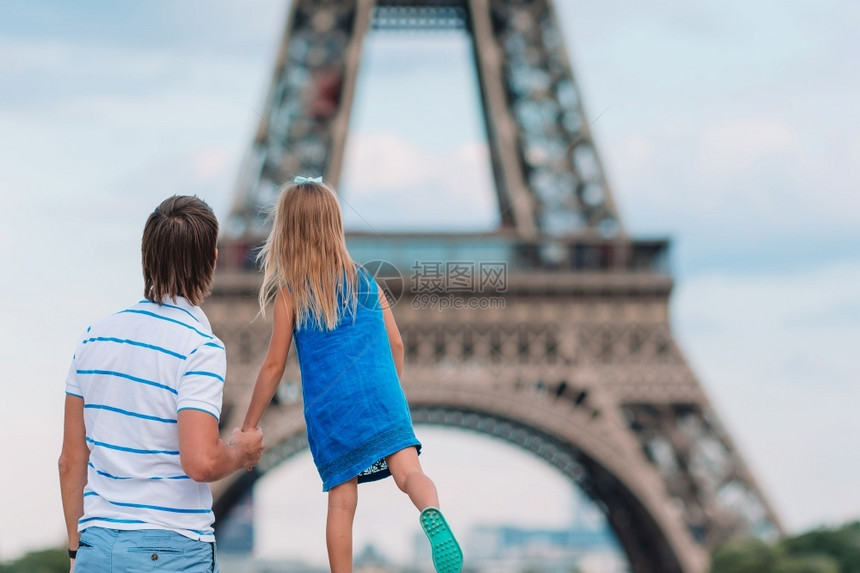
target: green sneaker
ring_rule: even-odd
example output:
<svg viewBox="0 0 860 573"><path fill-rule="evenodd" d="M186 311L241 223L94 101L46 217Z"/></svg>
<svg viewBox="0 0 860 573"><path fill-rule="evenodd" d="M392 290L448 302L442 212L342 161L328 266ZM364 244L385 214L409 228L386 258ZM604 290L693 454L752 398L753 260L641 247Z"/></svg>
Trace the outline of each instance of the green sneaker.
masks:
<svg viewBox="0 0 860 573"><path fill-rule="evenodd" d="M430 541L433 557L433 562L437 573L460 573L463 563L463 555L460 547L444 517L439 509L434 507L427 507L421 512L419 520L423 529Z"/></svg>

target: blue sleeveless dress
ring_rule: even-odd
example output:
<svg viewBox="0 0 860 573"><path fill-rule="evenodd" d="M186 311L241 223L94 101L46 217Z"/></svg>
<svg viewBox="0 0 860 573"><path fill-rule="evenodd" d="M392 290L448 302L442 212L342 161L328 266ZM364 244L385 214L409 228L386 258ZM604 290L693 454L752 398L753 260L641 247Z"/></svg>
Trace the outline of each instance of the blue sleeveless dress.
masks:
<svg viewBox="0 0 860 573"><path fill-rule="evenodd" d="M366 270L358 266L358 304L354 314L344 305L336 329L328 331L309 320L294 329L293 334L301 372L305 419L310 450L326 491L357 476L360 483L384 478L391 475L383 458L407 447L415 447L420 451L421 444L415 437L408 405L397 375L386 331L376 283Z"/></svg>

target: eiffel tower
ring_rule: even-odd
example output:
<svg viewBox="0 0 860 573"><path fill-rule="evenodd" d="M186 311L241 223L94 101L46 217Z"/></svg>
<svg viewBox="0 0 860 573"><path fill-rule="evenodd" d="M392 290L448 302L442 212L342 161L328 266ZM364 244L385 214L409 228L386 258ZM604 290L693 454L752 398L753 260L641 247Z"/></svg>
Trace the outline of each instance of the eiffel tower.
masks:
<svg viewBox="0 0 860 573"><path fill-rule="evenodd" d="M494 436L526 449L563 473L603 509L635 573L704 572L710 550L732 535L775 536L782 529L672 337L667 310L673 282L667 267L668 241L631 239L621 223L597 153L551 0L293 0L264 109L225 229L214 291L205 308L228 350L229 384L225 387L224 428L239 425L267 345L269 326L257 317L256 292L261 281L252 257L269 230L265 216L283 183L296 175L321 175L337 189L364 37L376 30L459 30L471 37L499 209L499 227L488 234L348 233L349 249L359 263L374 261L388 295L400 300L393 310L405 341L405 388L416 423L443 425ZM267 470L306 449L298 367L292 356L281 387L263 422L269 448L258 468L215 484L216 514L221 519ZM458 264L457 309L428 308L427 269L449 282ZM454 282L441 294L450 296Z"/></svg>

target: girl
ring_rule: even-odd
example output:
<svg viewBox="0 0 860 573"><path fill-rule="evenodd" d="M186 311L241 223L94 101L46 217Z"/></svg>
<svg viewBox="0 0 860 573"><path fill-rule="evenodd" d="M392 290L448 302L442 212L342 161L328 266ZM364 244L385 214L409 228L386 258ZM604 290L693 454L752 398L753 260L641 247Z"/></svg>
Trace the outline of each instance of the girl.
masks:
<svg viewBox="0 0 860 573"><path fill-rule="evenodd" d="M387 301L370 274L352 261L345 244L341 215L336 194L320 179L295 178L295 184L283 188L275 208L273 228L258 258L263 261L264 278L259 297L261 309L274 299L274 326L268 350L258 376L244 424L246 430L256 428L282 377L291 342L294 338L302 376L304 411L310 449L323 483L323 490L329 492L326 537L329 560L332 573L352 572L352 526L357 503L357 483L393 476L398 489L406 493L420 512L420 522L431 543L436 572L458 573L462 566L462 552L439 509L435 484L423 472L417 456L421 446L414 433L408 407L399 380L403 365L403 343Z"/></svg>

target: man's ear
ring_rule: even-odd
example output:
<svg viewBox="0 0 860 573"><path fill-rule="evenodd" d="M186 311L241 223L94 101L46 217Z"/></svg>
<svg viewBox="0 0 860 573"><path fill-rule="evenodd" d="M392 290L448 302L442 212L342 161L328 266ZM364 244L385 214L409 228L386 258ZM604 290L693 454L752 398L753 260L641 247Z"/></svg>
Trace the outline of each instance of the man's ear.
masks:
<svg viewBox="0 0 860 573"><path fill-rule="evenodd" d="M218 258L218 250L216 246L215 251L215 262L217 262Z"/></svg>

